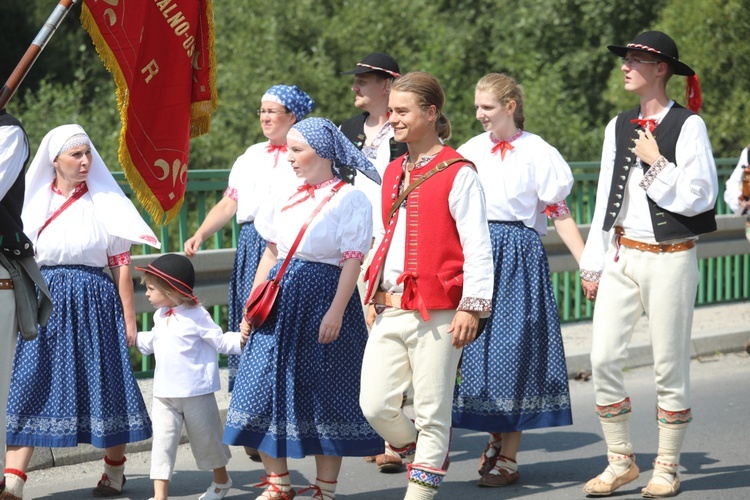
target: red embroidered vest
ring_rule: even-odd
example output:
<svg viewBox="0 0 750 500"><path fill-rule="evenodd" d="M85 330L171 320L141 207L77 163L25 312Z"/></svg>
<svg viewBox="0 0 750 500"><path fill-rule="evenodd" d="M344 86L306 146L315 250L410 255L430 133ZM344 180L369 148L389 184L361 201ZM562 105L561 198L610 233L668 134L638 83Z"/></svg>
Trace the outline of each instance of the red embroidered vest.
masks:
<svg viewBox="0 0 750 500"><path fill-rule="evenodd" d="M406 199L406 243L404 269L397 282L405 287L400 306L406 310L420 310L424 319L429 319L428 309L448 310L457 308L462 296L464 255L456 225L449 209L449 196L456 174L467 164L460 162L451 165L445 170L436 174L413 190ZM403 159L399 158L389 164L383 176L382 191L382 217L386 233L365 274L365 279L368 283L367 301L372 297L380 280L380 276L398 217L403 215L398 210L391 220L387 220L390 209L398 195L403 175ZM462 157L453 149L446 146L427 164L411 171L411 183L443 161Z"/></svg>

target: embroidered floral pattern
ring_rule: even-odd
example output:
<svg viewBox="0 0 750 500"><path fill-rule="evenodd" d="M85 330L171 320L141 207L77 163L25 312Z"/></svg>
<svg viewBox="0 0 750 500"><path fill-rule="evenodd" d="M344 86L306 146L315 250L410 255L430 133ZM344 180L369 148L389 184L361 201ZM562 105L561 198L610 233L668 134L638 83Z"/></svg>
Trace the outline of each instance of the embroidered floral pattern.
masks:
<svg viewBox="0 0 750 500"><path fill-rule="evenodd" d="M492 300L490 299L485 299L474 297L463 297L460 302L457 309L465 311L487 312L491 312Z"/></svg>
<svg viewBox="0 0 750 500"><path fill-rule="evenodd" d="M554 219L570 214L570 211L565 200L559 202L552 205L548 205L543 212L550 218Z"/></svg>
<svg viewBox="0 0 750 500"><path fill-rule="evenodd" d="M131 264L131 255L129 251L123 253L116 255L108 257L108 267L113 268Z"/></svg>
<svg viewBox="0 0 750 500"><path fill-rule="evenodd" d="M362 440L379 439L378 435L367 422L355 422L317 423L313 420L300 419L294 422L279 418L275 423L271 416L254 415L230 407L227 414L227 427L237 428L247 431L276 436L274 437L278 440L301 441L308 438L324 440Z"/></svg>
<svg viewBox="0 0 750 500"><path fill-rule="evenodd" d="M224 197L228 197L233 200L233 201L238 202L238 194L237 189L236 189L232 187L227 187L223 194Z"/></svg>
<svg viewBox="0 0 750 500"><path fill-rule="evenodd" d="M572 407L568 392L563 394L550 394L533 397L527 397L519 399L513 398L487 398L455 396L453 406L454 412L458 409L465 412L471 412L486 415L518 415L526 413L555 412Z"/></svg>
<svg viewBox="0 0 750 500"><path fill-rule="evenodd" d="M688 423L692 421L692 416L691 409L689 409L678 411L670 411L657 407L657 419L660 423L667 424L684 424Z"/></svg>
<svg viewBox="0 0 750 500"><path fill-rule="evenodd" d="M594 271L581 269L579 272L581 278L586 281L590 282L599 283L602 272L600 271Z"/></svg>
<svg viewBox="0 0 750 500"><path fill-rule="evenodd" d="M66 436L75 437L80 434L89 434L96 437L103 437L125 433L135 430L150 430L150 422L145 414L118 415L106 420L89 416L80 415L76 417L69 417L59 418L43 416L28 416L9 413L7 421L7 429L19 434L35 436L54 436L58 438Z"/></svg>
<svg viewBox="0 0 750 500"><path fill-rule="evenodd" d="M363 155L369 159L373 160L377 159L377 152L379 148L383 141L391 130L391 126L389 122L386 122L380 130L370 145L366 145L362 146L361 151Z"/></svg>
<svg viewBox="0 0 750 500"><path fill-rule="evenodd" d="M347 251L343 253L341 261L339 262L339 266L340 266L347 260L352 259L356 259L360 261L360 263L363 263L364 259L364 255L362 252L356 251Z"/></svg>
<svg viewBox="0 0 750 500"><path fill-rule="evenodd" d="M626 398L621 402L606 406L596 405L596 411L597 415L601 418L610 418L629 413L632 411L630 398Z"/></svg>
<svg viewBox="0 0 750 500"><path fill-rule="evenodd" d="M655 161L644 175L643 179L640 181L639 185L643 190L648 190L658 174L665 168L667 167L669 163L667 159L662 155L657 161Z"/></svg>

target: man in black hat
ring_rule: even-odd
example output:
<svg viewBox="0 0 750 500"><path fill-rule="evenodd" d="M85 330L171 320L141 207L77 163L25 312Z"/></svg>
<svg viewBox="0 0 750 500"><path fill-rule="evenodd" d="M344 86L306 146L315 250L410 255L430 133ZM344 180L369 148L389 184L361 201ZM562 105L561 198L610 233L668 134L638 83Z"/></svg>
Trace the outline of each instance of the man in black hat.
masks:
<svg viewBox="0 0 750 500"><path fill-rule="evenodd" d="M19 121L2 109L0 113L0 253L10 261L33 256L34 252L31 243L24 233L21 217L24 195L24 168L29 156L29 149L27 137ZM10 273L0 262L0 470L5 470L6 418L6 407L18 329L17 324L15 295ZM5 489L5 477L0 482L0 493Z"/></svg>
<svg viewBox="0 0 750 500"><path fill-rule="evenodd" d="M376 52L368 55L359 62L353 70L341 73L345 75L355 75L351 89L355 94L354 105L364 112L343 122L340 127L341 131L375 166L381 177L389 163L407 152L407 144L395 142L393 131L388 120L388 104L391 86L394 79L400 76L400 69L395 59L386 53ZM367 196L373 207L373 241L382 229L381 206L381 186L361 175L361 181L357 179L356 184ZM382 472L397 472L403 469L402 459L396 454L381 454L374 458L367 457L375 461ZM362 279L367 266L363 265L361 274L357 284L361 296L365 296L366 288Z"/></svg>
<svg viewBox="0 0 750 500"><path fill-rule="evenodd" d="M606 128L594 217L580 264L583 290L589 300L597 299L593 320L592 365L596 405L608 451L609 464L603 473L588 482L582 491L593 496L606 496L639 476L629 430L631 403L624 386L623 370L634 325L644 312L649 319L657 393L658 452L651 479L641 493L646 498L671 497L679 491L679 456L687 426L691 419L689 392L690 339L694 304L699 276L695 242L700 234L716 230L714 207L718 191L717 173L705 124L696 113L700 106L700 90L695 72L679 59L676 43L664 33L651 31L639 34L628 46L608 46L610 51L621 57L625 89L639 96L640 105L613 118ZM665 85L673 75L688 76L687 109L668 98Z"/></svg>
<svg viewBox="0 0 750 500"><path fill-rule="evenodd" d="M389 162L406 153L407 149L405 144L395 142L388 118L388 102L391 84L394 79L400 76L400 70L396 61L387 53L377 52L368 55L358 63L353 70L341 73L345 75L355 75L351 89L355 94L354 105L364 112L343 122L340 127L345 136L372 161L381 176ZM357 186L364 191L373 205L373 214L379 213L380 201L380 186L366 178L361 181L357 180ZM375 234L382 225L379 217L375 217L376 221L374 230Z"/></svg>

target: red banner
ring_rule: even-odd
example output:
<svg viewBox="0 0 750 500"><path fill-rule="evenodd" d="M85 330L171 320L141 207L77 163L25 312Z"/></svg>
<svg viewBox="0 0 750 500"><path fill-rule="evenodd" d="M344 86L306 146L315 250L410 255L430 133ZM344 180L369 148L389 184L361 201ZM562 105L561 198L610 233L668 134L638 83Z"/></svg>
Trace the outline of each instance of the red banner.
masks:
<svg viewBox="0 0 750 500"><path fill-rule="evenodd" d="M122 125L118 155L128 180L140 201L156 222L166 224L180 212L186 190L190 138L208 133L210 125L210 115L218 106L216 87L212 0L86 0L82 7L81 19L106 67L114 76Z"/></svg>

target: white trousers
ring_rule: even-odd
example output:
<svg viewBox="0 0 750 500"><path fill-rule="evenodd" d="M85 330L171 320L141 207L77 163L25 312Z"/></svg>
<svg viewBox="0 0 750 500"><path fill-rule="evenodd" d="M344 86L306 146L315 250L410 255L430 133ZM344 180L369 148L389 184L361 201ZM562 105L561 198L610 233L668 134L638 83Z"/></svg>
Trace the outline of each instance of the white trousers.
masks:
<svg viewBox="0 0 750 500"><path fill-rule="evenodd" d="M222 443L223 427L214 393L184 398L154 398L152 408L153 436L150 479L170 480L173 473L178 446L181 438L183 421L186 427L192 453L200 470L211 470L226 466L231 456L228 446Z"/></svg>
<svg viewBox="0 0 750 500"><path fill-rule="evenodd" d="M370 333L363 360L360 399L360 403L363 413L375 430L389 443L395 447L401 448L416 441L417 445L414 463L442 470L450 445L452 400L457 368L462 350L454 348L451 344L452 336L447 331L455 314L454 310L430 310L430 321L424 321L418 311L407 311L395 308L389 308L378 315ZM402 398L411 383L413 385L415 422L411 421L401 408Z"/></svg>
<svg viewBox="0 0 750 500"><path fill-rule="evenodd" d="M0 475L5 468L6 427L7 417L6 412L12 367L17 339L17 327L14 290L10 289L0 289L0 296ZM6 268L0 264L0 279L10 279L10 275Z"/></svg>
<svg viewBox="0 0 750 500"><path fill-rule="evenodd" d="M591 357L592 369L597 404L604 406L620 402L628 396L625 389L623 369L628 355L628 347L637 321L644 312L648 318L653 357L658 406L665 410L676 411L690 408L689 389L689 373L691 349L691 333L694 305L699 277L696 248L673 253L655 253L620 247L618 263L614 261L614 248L610 248L605 257L605 264L598 290L593 320L593 337Z"/></svg>

